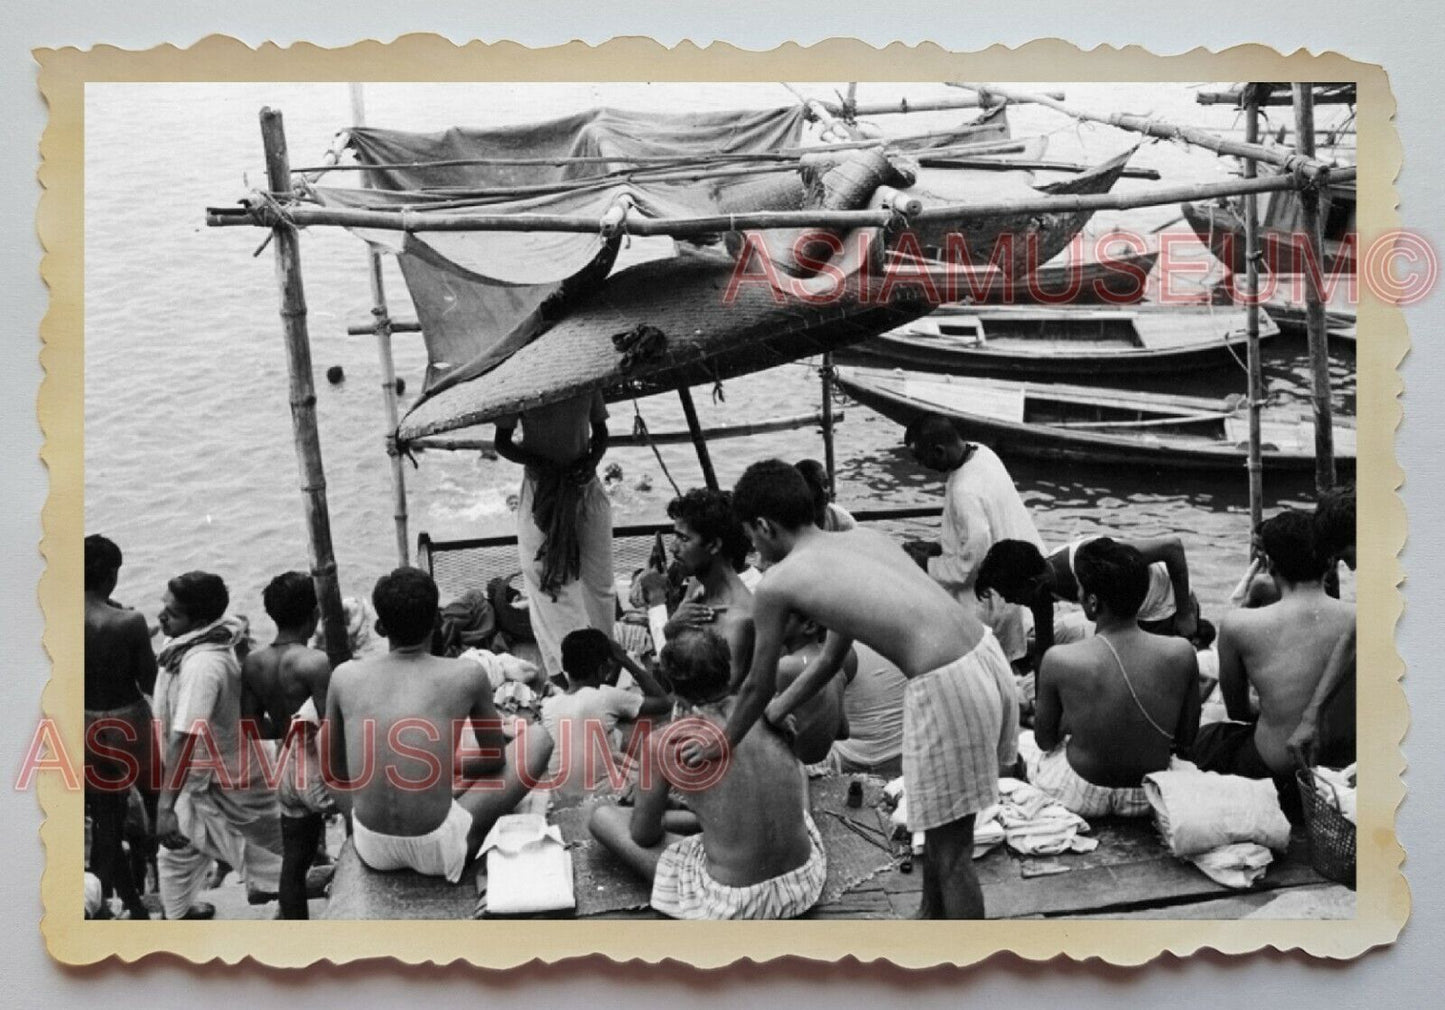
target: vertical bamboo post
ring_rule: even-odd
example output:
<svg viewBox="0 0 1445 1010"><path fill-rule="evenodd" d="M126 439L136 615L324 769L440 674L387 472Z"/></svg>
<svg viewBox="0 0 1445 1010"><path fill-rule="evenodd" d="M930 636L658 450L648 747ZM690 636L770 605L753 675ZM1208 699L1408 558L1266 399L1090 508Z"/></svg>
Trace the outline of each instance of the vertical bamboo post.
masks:
<svg viewBox="0 0 1445 1010"><path fill-rule="evenodd" d="M1315 428L1316 489L1320 494L1334 486L1336 478L1333 441L1328 349L1325 310L1319 280L1325 270L1320 209L1324 191L1311 188L1300 192L1308 260L1320 266L1318 272L1306 269L1308 343L1312 380L1313 415ZM1295 82L1293 86L1296 152L1312 160L1315 151L1313 97L1312 84ZM1296 244L1297 260L1301 251Z"/></svg>
<svg viewBox="0 0 1445 1010"><path fill-rule="evenodd" d="M690 433L703 474L706 486L712 490L717 490L719 486L704 436L699 421L689 387L685 385L680 385L678 391Z"/></svg>
<svg viewBox="0 0 1445 1010"><path fill-rule="evenodd" d="M1258 302L1260 255L1260 243L1257 198L1253 193L1244 196L1245 220L1247 342L1247 376L1249 451L1247 464L1251 531L1257 533L1262 522L1263 496L1262 476L1261 413L1264 394L1259 329L1260 308ZM1258 95L1254 85L1245 85L1245 142L1251 144L1258 143L1259 121ZM1247 157L1242 164L1245 179L1255 178L1258 164Z"/></svg>
<svg viewBox="0 0 1445 1010"><path fill-rule="evenodd" d="M386 420L385 450L389 458L398 565L405 566L410 564L407 502L404 465L397 447L395 435L399 421L395 370L392 346L392 325L385 293L382 256L374 246L368 246L368 256L373 323L380 369L384 412ZM353 82L350 89L354 126L365 126L364 96L361 84Z"/></svg>
<svg viewBox="0 0 1445 1010"><path fill-rule="evenodd" d="M298 235L292 225L278 220L272 232L288 369L293 435L309 537L312 574L320 604L326 651L334 666L351 658L332 542L319 436L316 420L316 405ZM291 186L290 169L281 112L263 107L260 120L270 190L274 193L287 193Z"/></svg>
<svg viewBox="0 0 1445 1010"><path fill-rule="evenodd" d="M832 394L834 372L832 352L824 352L820 370L822 403L821 408L824 460L828 483L828 489L830 500L836 493L834 425Z"/></svg>

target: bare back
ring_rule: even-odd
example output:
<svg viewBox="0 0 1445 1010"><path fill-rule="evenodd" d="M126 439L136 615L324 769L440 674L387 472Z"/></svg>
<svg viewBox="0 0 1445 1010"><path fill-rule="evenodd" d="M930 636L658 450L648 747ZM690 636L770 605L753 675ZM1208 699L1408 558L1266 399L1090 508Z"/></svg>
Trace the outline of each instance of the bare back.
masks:
<svg viewBox="0 0 1445 1010"><path fill-rule="evenodd" d="M394 651L387 655L343 664L332 675L328 701L329 717L339 716L342 727L347 779L365 781L350 797L353 812L367 828L380 833L407 836L424 835L441 825L451 808L456 771L452 763L466 719L475 718L485 723L476 729L482 747L500 747L500 728L484 721L496 719L489 681L479 664L466 660L440 658L421 653Z"/></svg>
<svg viewBox="0 0 1445 1010"><path fill-rule="evenodd" d="M1221 686L1230 700L1226 679L1238 682L1238 675L1230 676L1237 668L1259 696L1259 714L1254 741L1262 759L1276 772L1289 772L1293 762L1284 744L1298 726L1302 712L1310 700L1337 643L1355 624L1355 608L1320 591L1288 592L1280 601L1257 609L1239 609L1226 615L1220 630ZM1231 707L1231 716L1240 712L1238 703Z"/></svg>
<svg viewBox="0 0 1445 1010"><path fill-rule="evenodd" d="M755 635L753 616L754 597L736 574L729 572L723 591L710 594L704 589L689 598L694 602L714 608L715 614L711 629L727 642L731 659L731 684L735 689L746 675L751 659Z"/></svg>
<svg viewBox="0 0 1445 1010"><path fill-rule="evenodd" d="M1144 775L1167 768L1173 748L1190 744L1198 722L1198 670L1194 650L1186 641L1145 633L1136 627L1053 648L1045 655L1039 676L1036 733L1067 733L1069 763L1080 776L1097 785L1113 788L1138 787Z"/></svg>
<svg viewBox="0 0 1445 1010"><path fill-rule="evenodd" d="M140 613L122 608L108 602L86 597L84 620L84 708L90 711L112 711L141 701L141 691L152 692L156 673L156 661L150 645L145 619Z"/></svg>
<svg viewBox="0 0 1445 1010"><path fill-rule="evenodd" d="M244 686L258 701L268 724L267 736L278 737L284 735L291 719L308 699L314 699L318 717L325 713L325 695L330 676L330 662L325 654L299 642L268 646L249 654L243 664L242 675Z"/></svg>
<svg viewBox="0 0 1445 1010"><path fill-rule="evenodd" d="M839 634L861 642L891 661L910 679L931 672L969 653L983 637L983 624L967 613L891 539L861 528L814 537L793 549L785 559L772 567L758 592Z"/></svg>
<svg viewBox="0 0 1445 1010"><path fill-rule="evenodd" d="M803 816L807 801L806 781L801 765L781 736L771 729L757 727L731 752L725 773L715 786L682 793L701 823L709 873L720 883L744 887L785 873L805 863L812 849ZM709 716L701 716L722 729L722 720ZM658 761L657 767L669 767L665 762ZM649 738L658 742L660 733Z"/></svg>

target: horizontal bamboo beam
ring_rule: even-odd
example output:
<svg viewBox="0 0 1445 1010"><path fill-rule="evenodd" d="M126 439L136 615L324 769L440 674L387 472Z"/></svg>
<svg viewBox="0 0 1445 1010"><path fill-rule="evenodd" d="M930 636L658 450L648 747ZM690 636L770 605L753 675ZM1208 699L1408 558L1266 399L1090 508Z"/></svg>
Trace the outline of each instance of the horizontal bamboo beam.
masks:
<svg viewBox="0 0 1445 1010"><path fill-rule="evenodd" d="M484 214L468 213L422 214L406 210L376 211L291 205L281 213L266 203L251 207L207 208L206 223L214 227L241 226L273 227L282 220L298 227L323 225L405 232L455 232L486 231L596 233L601 230L601 218L550 214ZM1061 213L1089 210L1123 210L1225 196L1299 189L1300 185L1290 174L1275 174L1252 180L1235 180L1174 186L1132 195L1102 194L1058 195L925 208L910 220L963 222L1002 215ZM893 223L895 216L890 210L805 211L768 211L683 218L636 219L628 225L630 235L689 237L745 230L882 227ZM1333 181L1354 180L1355 168L1337 169Z"/></svg>
<svg viewBox="0 0 1445 1010"><path fill-rule="evenodd" d="M1235 88L1224 91L1201 91L1196 94L1197 103L1203 105L1220 105L1243 106L1243 88ZM1266 95L1257 97L1256 105L1281 106L1292 105L1293 99L1291 84L1281 84L1279 90L1273 89ZM1347 93L1326 92L1317 92L1314 99L1316 105L1327 104L1356 104L1355 90L1351 89ZM1316 89L1332 87L1327 84L1315 84Z"/></svg>
<svg viewBox="0 0 1445 1010"><path fill-rule="evenodd" d="M819 412L778 418L758 422L704 429L702 435L710 439L743 437L797 429L821 424L823 419ZM684 431L652 432L648 439L632 433L609 435L609 447L646 447L649 443L657 445L688 444L692 439L691 432ZM409 443L410 447L451 451L473 451L494 449L492 438L450 438L443 436L425 436ZM843 419L842 411L834 414L834 421Z"/></svg>
<svg viewBox="0 0 1445 1010"><path fill-rule="evenodd" d="M1015 100L1031 98L1038 103L1077 120L1095 122L1161 139L1182 141L1221 154L1261 161L1291 170L1296 170L1317 181L1330 172L1330 166L1323 162L1294 153L1253 143L1229 140L1207 130L1177 125L1153 118L1123 113L1100 114L1064 104L1042 95L991 86L957 83L958 87L985 90Z"/></svg>
<svg viewBox="0 0 1445 1010"><path fill-rule="evenodd" d="M995 107L1004 104L1003 100L991 100L993 89L986 89L983 93L957 98L930 99L911 102L905 97L894 103L858 103L850 109L839 103L814 99L820 105L833 115L840 116L849 113L855 116L871 116L957 110ZM1064 100L1066 96L1061 90L1043 93L1053 100Z"/></svg>

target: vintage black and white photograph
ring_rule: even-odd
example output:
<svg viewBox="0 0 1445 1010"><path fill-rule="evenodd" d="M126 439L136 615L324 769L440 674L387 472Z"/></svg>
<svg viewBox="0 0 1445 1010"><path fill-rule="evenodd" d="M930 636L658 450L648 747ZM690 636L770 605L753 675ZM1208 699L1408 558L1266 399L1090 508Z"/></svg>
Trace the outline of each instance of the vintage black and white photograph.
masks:
<svg viewBox="0 0 1445 1010"><path fill-rule="evenodd" d="M84 95L84 873L73 878L90 920L735 919L1352 920L1356 911L1356 416L1360 302L1407 299L1391 257L1356 226L1357 153L1366 136L1355 81L857 82L87 82ZM1389 560L1380 538L1361 547L1361 571Z"/></svg>

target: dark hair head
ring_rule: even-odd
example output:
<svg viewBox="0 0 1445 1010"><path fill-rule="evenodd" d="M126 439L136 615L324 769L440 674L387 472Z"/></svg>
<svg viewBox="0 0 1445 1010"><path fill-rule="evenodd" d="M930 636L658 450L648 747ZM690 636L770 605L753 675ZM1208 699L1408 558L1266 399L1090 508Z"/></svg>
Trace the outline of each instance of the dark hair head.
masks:
<svg viewBox="0 0 1445 1010"><path fill-rule="evenodd" d="M686 628L668 639L661 652L660 661L661 670L671 683L677 694L690 701L697 702L713 699L726 689L731 673L730 651L726 641L710 629Z"/></svg>
<svg viewBox="0 0 1445 1010"><path fill-rule="evenodd" d="M829 498L828 489L828 477L826 469L822 463L810 458L798 461L795 466L806 482L812 495L814 521L820 528L824 525Z"/></svg>
<svg viewBox="0 0 1445 1010"><path fill-rule="evenodd" d="M954 423L944 416L936 413L926 413L917 418L907 426L904 436L904 445L911 447L934 446L941 447L948 446L962 441L962 437Z"/></svg>
<svg viewBox="0 0 1445 1010"><path fill-rule="evenodd" d="M1327 568L1327 558L1322 557L1316 546L1314 518L1303 511L1288 509L1261 523L1260 540L1272 571L1291 584L1322 580Z"/></svg>
<svg viewBox="0 0 1445 1010"><path fill-rule="evenodd" d="M120 549L114 542L99 534L93 534L84 538L84 589L108 592L113 589L118 571L122 565L123 557Z"/></svg>
<svg viewBox="0 0 1445 1010"><path fill-rule="evenodd" d="M756 523L761 519L768 519L786 531L794 531L813 523L813 497L807 483L796 468L778 459L771 459L755 463L747 468L733 489L733 511L739 523Z"/></svg>
<svg viewBox="0 0 1445 1010"><path fill-rule="evenodd" d="M599 671L611 658L611 644L606 634L595 628L589 627L572 631L565 636L561 644L561 658L563 669L573 681L593 681L597 679Z"/></svg>
<svg viewBox="0 0 1445 1010"><path fill-rule="evenodd" d="M1148 566L1137 548L1119 543L1108 537L1101 537L1082 544L1075 553L1073 569L1082 594L1093 594L1112 616L1119 618L1134 618L1147 595L1149 586Z"/></svg>
<svg viewBox="0 0 1445 1010"><path fill-rule="evenodd" d="M1353 486L1344 486L1331 489L1319 497L1314 516L1316 549L1325 560L1337 557L1356 545L1356 517L1355 490Z"/></svg>
<svg viewBox="0 0 1445 1010"><path fill-rule="evenodd" d="M212 623L223 616L229 603L228 589L220 576L202 571L191 571L175 577L168 582L167 589L188 618L198 626Z"/></svg>
<svg viewBox="0 0 1445 1010"><path fill-rule="evenodd" d="M378 579L372 594L372 603L383 631L390 640L398 644L407 646L420 644L432 634L438 613L439 593L435 582L427 572L413 567L400 567Z"/></svg>
<svg viewBox="0 0 1445 1010"><path fill-rule="evenodd" d="M1007 601L1018 602L1026 598L1031 586L1038 577L1047 571L1047 563L1037 546L1028 541L1005 539L992 544L979 566L975 582L975 592L980 598L990 591L996 592Z"/></svg>
<svg viewBox="0 0 1445 1010"><path fill-rule="evenodd" d="M279 628L292 629L304 626L314 619L316 614L317 598L312 578L306 573L298 571L288 571L273 578L263 591L262 597L264 609Z"/></svg>
<svg viewBox="0 0 1445 1010"><path fill-rule="evenodd" d="M746 534L733 512L732 497L729 492L702 488L695 488L672 500L666 509L669 519L683 521L706 542L720 541L720 555L730 564L736 565L739 552L744 560L750 547Z"/></svg>

